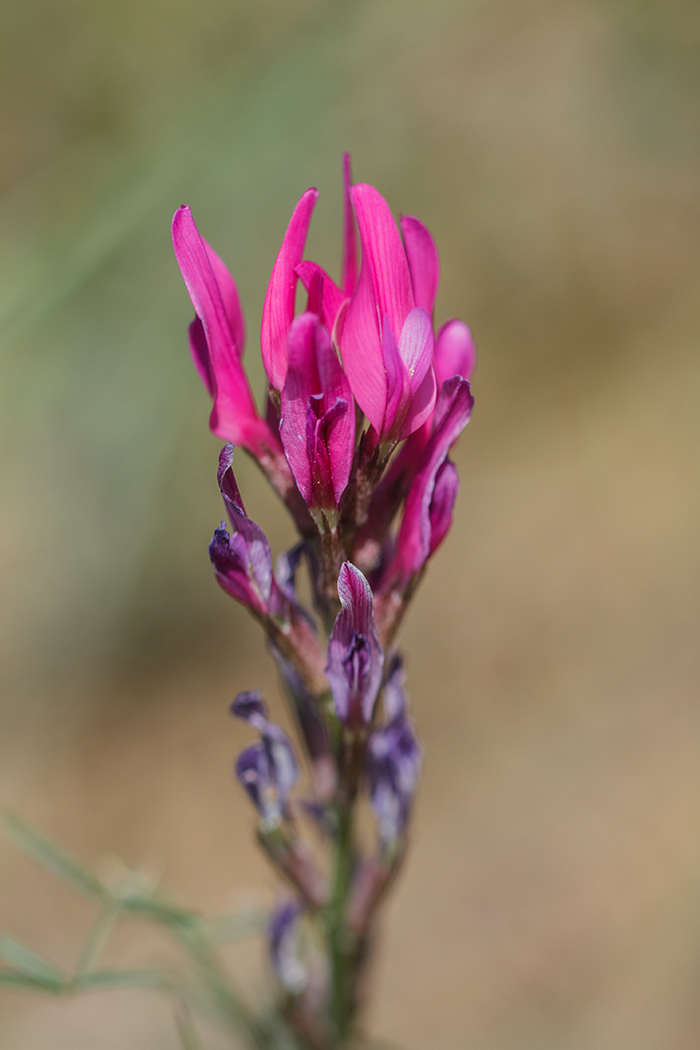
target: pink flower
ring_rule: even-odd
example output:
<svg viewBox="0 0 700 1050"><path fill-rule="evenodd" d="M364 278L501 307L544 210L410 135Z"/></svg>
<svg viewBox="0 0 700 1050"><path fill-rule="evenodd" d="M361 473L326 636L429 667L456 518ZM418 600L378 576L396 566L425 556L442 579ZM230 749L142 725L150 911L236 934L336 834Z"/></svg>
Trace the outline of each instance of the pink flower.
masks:
<svg viewBox="0 0 700 1050"><path fill-rule="evenodd" d="M349 305L342 330L341 345L344 366L355 398L372 425L380 443L394 443L410 435L428 419L434 407L437 390L433 363L434 342L431 315L439 274L437 256L431 236L418 220L404 219L405 249L386 201L373 187L359 183L350 190L359 229L362 249L362 263L359 281Z"/></svg>
<svg viewBox="0 0 700 1050"><path fill-rule="evenodd" d="M235 283L223 262L200 235L188 207L182 206L175 214L172 226L173 245L179 266L197 316L189 328L190 347L195 366L213 401L209 427L217 436L247 448L253 455L260 456L266 450L280 450L279 439L258 413L242 363L245 334L243 316Z"/></svg>

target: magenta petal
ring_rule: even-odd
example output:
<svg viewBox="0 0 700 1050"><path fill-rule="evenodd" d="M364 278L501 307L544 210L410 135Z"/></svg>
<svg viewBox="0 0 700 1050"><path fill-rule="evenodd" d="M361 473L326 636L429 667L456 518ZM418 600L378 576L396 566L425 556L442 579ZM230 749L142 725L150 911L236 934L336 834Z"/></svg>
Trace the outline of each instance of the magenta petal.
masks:
<svg viewBox="0 0 700 1050"><path fill-rule="evenodd" d="M344 725L367 725L371 722L374 706L382 679L384 656L374 623L373 598L371 589L363 574L348 561L341 568L338 583L338 591L342 608L337 617L329 639L326 673L331 686L336 713Z"/></svg>
<svg viewBox="0 0 700 1050"><path fill-rule="evenodd" d="M375 188L361 183L351 188L350 192L359 228L362 251L362 261L359 281L350 302L341 340L343 363L355 398L376 431L380 433L384 427L387 396L380 322L388 315L394 333L400 333L408 314L414 306L410 275L402 242L387 203Z"/></svg>
<svg viewBox="0 0 700 1050"><path fill-rule="evenodd" d="M342 291L321 267L309 260L304 260L296 267L296 272L306 290L310 292L313 281L317 274L321 274L323 278L322 307L322 315L323 321L328 331L332 332L339 310L346 297Z"/></svg>
<svg viewBox="0 0 700 1050"><path fill-rule="evenodd" d="M243 323L234 282L219 259L199 234L189 208L183 205L175 214L172 227L173 243L179 266L199 321L190 327L190 346L195 366L214 401L210 421L211 430L220 437L236 442L256 453L262 443L272 448L278 443L258 414L241 361L241 348L235 340L243 337Z"/></svg>
<svg viewBox="0 0 700 1050"><path fill-rule="evenodd" d="M448 452L469 420L473 403L468 381L459 377L453 377L445 382L437 402L433 433L425 448L406 500L402 521L397 540L394 562L387 572L387 580L400 580L402 586L406 585L414 574L420 572L433 549L431 531L431 508L438 471L445 461ZM444 517L436 506L435 515L439 534L444 524ZM441 492L437 495L442 502L447 493Z"/></svg>
<svg viewBox="0 0 700 1050"><path fill-rule="evenodd" d="M387 203L374 187L364 184L353 186L350 191L359 227L362 250L362 267L368 269L377 306L377 316L382 319L387 314L395 332L400 332L407 315L415 305L406 255L400 236Z"/></svg>
<svg viewBox="0 0 700 1050"><path fill-rule="evenodd" d="M341 285L345 297L351 296L357 282L357 245L354 215L350 193L351 183L351 166L349 153L345 153L343 159L344 191L344 252L341 279ZM331 325L328 330L333 330Z"/></svg>
<svg viewBox="0 0 700 1050"><path fill-rule="evenodd" d="M316 189L311 188L303 194L294 211L273 268L266 295L263 312L261 334L261 350L264 365L271 387L277 390L282 390L287 372L287 341L289 328L294 318L296 285L297 277L295 270L301 262L309 225L318 194Z"/></svg>
<svg viewBox="0 0 700 1050"><path fill-rule="evenodd" d="M441 327L436 340L434 355L434 365L438 387L441 388L445 380L453 376L458 375L466 379L470 379L476 363L476 351L470 330L464 323L456 319L447 322Z"/></svg>
<svg viewBox="0 0 700 1050"><path fill-rule="evenodd" d="M289 368L281 400L280 434L288 461L298 487L309 507L337 508L348 481L354 451L355 417L349 383L331 346L327 331L313 314L307 313L297 318L290 329L289 344Z"/></svg>
<svg viewBox="0 0 700 1050"><path fill-rule="evenodd" d="M340 334L340 344L344 368L349 380L353 396L378 434L383 430L387 396L387 381L385 373L384 357L369 269L363 265L355 292L349 302Z"/></svg>
<svg viewBox="0 0 700 1050"><path fill-rule="evenodd" d="M245 343L245 324L239 296L236 284L226 265L210 245L202 238L222 301L234 343L240 356L242 356Z"/></svg>
<svg viewBox="0 0 700 1050"><path fill-rule="evenodd" d="M419 220L411 216L404 216L401 220L401 224L412 283L415 304L424 308L432 315L439 282L440 270L438 252L430 232Z"/></svg>

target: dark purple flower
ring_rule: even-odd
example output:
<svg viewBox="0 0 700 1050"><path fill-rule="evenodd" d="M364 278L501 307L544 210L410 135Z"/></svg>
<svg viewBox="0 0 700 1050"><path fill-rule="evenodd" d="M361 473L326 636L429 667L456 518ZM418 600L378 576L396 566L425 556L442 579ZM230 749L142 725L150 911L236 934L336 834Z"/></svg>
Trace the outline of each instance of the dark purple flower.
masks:
<svg viewBox="0 0 700 1050"><path fill-rule="evenodd" d="M383 849L391 848L405 832L422 762L422 749L407 713L407 702L403 686L404 678L401 657L395 656L384 692L384 706L388 720L386 724L374 730L368 739L366 765L371 804L378 822L379 841Z"/></svg>
<svg viewBox="0 0 700 1050"><path fill-rule="evenodd" d="M261 693L256 690L239 693L231 705L231 713L252 725L261 734L261 740L246 748L239 756L235 767L237 777L250 796L268 829L279 826L287 812L287 805L289 794L299 778L299 767L290 741L282 729L268 720Z"/></svg>
<svg viewBox="0 0 700 1050"><path fill-rule="evenodd" d="M286 456L300 492L321 530L325 529L324 517L333 528L337 521L337 509L348 482L354 453L355 431L355 410L348 380L334 351L327 331L316 315L308 312L296 318L290 329L288 344L288 370L281 398L280 435Z"/></svg>
<svg viewBox="0 0 700 1050"><path fill-rule="evenodd" d="M374 622L372 591L363 574L352 563L346 562L341 567L338 582L338 591L342 608L336 619L329 640L326 674L330 683L337 716L344 725L356 726L370 723L383 672L384 656Z"/></svg>
<svg viewBox="0 0 700 1050"><path fill-rule="evenodd" d="M261 529L246 516L239 490L232 469L234 446L228 443L222 450L219 459L218 480L233 532L227 532L224 521L215 532L209 548L210 558L214 566L217 579L224 590L260 615L268 615L271 595L274 584L271 555L269 545Z"/></svg>
<svg viewBox="0 0 700 1050"><path fill-rule="evenodd" d="M449 529L453 507L458 488L457 471L447 458L448 452L469 420L473 403L469 382L457 375L444 382L436 408L432 434L424 450L407 496L393 561L386 574L388 585L405 587L413 576L420 572Z"/></svg>
<svg viewBox="0 0 700 1050"><path fill-rule="evenodd" d="M268 930L271 962L275 975L284 989L292 995L297 995L303 991L308 981L306 969L299 956L299 951L297 927L298 921L304 910L303 906L291 897L283 900L276 906L271 915Z"/></svg>

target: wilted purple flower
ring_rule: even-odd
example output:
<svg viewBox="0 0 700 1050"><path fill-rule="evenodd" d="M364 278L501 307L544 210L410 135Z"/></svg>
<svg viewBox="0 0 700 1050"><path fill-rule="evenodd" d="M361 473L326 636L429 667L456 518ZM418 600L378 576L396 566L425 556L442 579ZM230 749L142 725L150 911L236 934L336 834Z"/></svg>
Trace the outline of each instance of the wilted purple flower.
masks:
<svg viewBox="0 0 700 1050"><path fill-rule="evenodd" d="M307 312L296 318L290 329L288 344L289 355L287 375L281 398L280 435L285 453L299 490L322 532L328 526L335 527L340 500L348 482L354 453L355 431L355 410L348 380L333 349L326 329L313 313Z"/></svg>
<svg viewBox="0 0 700 1050"><path fill-rule="evenodd" d="M227 443L219 455L218 481L232 528L231 534L226 530L224 522L215 532L209 548L209 553L219 583L225 591L260 615L268 615L272 590L276 585L273 578L271 553L268 542L261 529L246 516L239 490L232 469L234 446Z"/></svg>
<svg viewBox="0 0 700 1050"><path fill-rule="evenodd" d="M297 929L298 921L304 910L303 906L292 898L286 898L277 905L271 914L268 931L271 961L274 972L283 988L292 995L297 995L305 989L308 979L307 971L299 956L298 933Z"/></svg>
<svg viewBox="0 0 700 1050"><path fill-rule="evenodd" d="M190 326L189 333L191 353L200 377L213 400L210 427L217 436L241 445L259 458L266 451L280 451L279 439L258 413L242 363L245 333L243 316L235 283L223 262L198 232L189 208L183 205L175 214L172 226L173 245L179 266L197 316Z"/></svg>
<svg viewBox="0 0 700 1050"><path fill-rule="evenodd" d="M386 574L387 584L406 586L412 577L421 571L427 560L447 533L458 488L457 471L447 457L448 452L469 420L473 401L468 381L455 375L443 384L434 417L433 432L423 452L407 497L393 561Z"/></svg>
<svg viewBox="0 0 700 1050"><path fill-rule="evenodd" d="M330 683L337 715L343 725L350 726L368 725L371 721L375 702L382 679L384 656L374 622L372 591L364 575L352 563L346 562L341 567L338 582L338 591L342 608L336 619L329 640L326 674Z"/></svg>
<svg viewBox="0 0 700 1050"><path fill-rule="evenodd" d="M421 426L430 415L436 399L436 382L432 362L434 341L431 317L425 306L417 305L406 252L386 201L371 185L358 184L350 190L358 225L362 249L362 263L359 281L348 307L341 338L343 361L354 396L375 430L378 442L394 442L406 437ZM431 273L431 262L412 219L408 224L409 242L421 275L416 281L422 300L432 309L433 287L437 287L437 275Z"/></svg>
<svg viewBox="0 0 700 1050"><path fill-rule="evenodd" d="M261 741L252 744L240 754L236 764L236 774L240 782L247 791L268 829L278 826L286 814L289 793L299 778L299 769L291 743L282 729L268 720L261 693L256 690L239 693L231 705L231 713L252 725L261 735Z"/></svg>
<svg viewBox="0 0 700 1050"><path fill-rule="evenodd" d="M382 849L391 848L405 831L422 763L422 749L407 713L407 704L403 684L404 678L401 657L395 656L384 692L384 704L388 722L372 732L368 740L366 765L371 804L378 822L378 833Z"/></svg>

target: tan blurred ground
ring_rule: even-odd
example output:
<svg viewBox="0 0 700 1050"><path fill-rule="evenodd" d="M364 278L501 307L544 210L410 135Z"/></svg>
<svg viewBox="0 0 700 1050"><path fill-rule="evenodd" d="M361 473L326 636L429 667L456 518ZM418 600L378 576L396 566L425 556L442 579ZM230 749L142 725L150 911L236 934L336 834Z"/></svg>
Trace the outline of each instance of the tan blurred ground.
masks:
<svg viewBox="0 0 700 1050"><path fill-rule="evenodd" d="M480 349L475 416L457 451L462 487L454 531L436 559L406 627L410 696L427 752L411 857L383 924L369 1028L407 1050L694 1050L700 1043L700 707L698 698L700 381L700 11L694 3L670 2L325 2L90 4L11 0L0 13L2 67L0 269L4 346L0 433L0 614L3 698L0 782L2 798L92 864L143 863L176 895L213 913L274 885L252 842L252 813L231 780L230 764L248 735L225 714L237 689L262 686L277 706L276 684L253 625L215 588L205 548L220 513L214 477L217 442L206 434L207 401L185 356L189 307L167 243L169 215L184 198L239 280L248 320L251 363L265 282L294 199L313 181L323 192L309 251L336 267L340 152L351 148L358 178L376 183L396 211L417 213L434 231L444 264L438 318L459 314L472 325ZM0 996L1 1050L173 1050L178 1045L168 1007L144 993L116 993L65 1003L7 994ZM90 911L3 842L0 846L0 926L67 965L73 959ZM289 537L252 467L240 459L239 482L276 551ZM113 960L154 960L168 950L143 929L119 937ZM232 953L247 986L255 989L259 950Z"/></svg>

